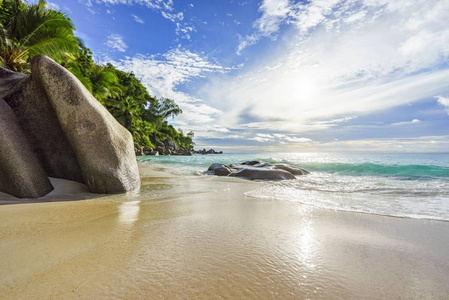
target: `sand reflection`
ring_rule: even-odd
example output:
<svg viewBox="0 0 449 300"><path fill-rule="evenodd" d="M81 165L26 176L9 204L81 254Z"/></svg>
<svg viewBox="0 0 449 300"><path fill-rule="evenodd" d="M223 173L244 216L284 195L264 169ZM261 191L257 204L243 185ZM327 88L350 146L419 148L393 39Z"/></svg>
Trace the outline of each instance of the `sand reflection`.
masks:
<svg viewBox="0 0 449 300"><path fill-rule="evenodd" d="M140 200L135 200L137 201L130 201L121 203L119 207L119 222L123 224L130 225L132 225L138 218L139 213L140 209Z"/></svg>
<svg viewBox="0 0 449 300"><path fill-rule="evenodd" d="M316 249L316 244L314 231L313 222L311 221L306 221L299 230L298 234L299 236L298 241L299 259L303 264L306 267L311 271L315 268L315 264L311 262L316 261L315 257Z"/></svg>

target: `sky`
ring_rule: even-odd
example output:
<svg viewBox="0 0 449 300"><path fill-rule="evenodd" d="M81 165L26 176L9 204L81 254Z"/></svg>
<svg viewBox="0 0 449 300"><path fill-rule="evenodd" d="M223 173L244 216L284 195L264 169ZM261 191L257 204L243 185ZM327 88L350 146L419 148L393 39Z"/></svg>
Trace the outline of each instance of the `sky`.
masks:
<svg viewBox="0 0 449 300"><path fill-rule="evenodd" d="M97 63L111 63L121 70L135 73L151 95L174 99L184 113L168 122L177 128L195 132L196 149L209 148L229 152L264 151L300 152L327 151L445 152L449 152L449 17L449 0L317 0L305 1L281 0L50 0L50 6L67 14L76 25L76 33L93 52Z"/></svg>

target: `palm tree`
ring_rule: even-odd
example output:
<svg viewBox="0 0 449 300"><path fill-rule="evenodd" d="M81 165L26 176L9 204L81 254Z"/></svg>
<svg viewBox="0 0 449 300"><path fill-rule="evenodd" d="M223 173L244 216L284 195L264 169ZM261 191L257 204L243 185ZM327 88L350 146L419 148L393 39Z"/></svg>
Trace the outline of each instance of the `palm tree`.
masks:
<svg viewBox="0 0 449 300"><path fill-rule="evenodd" d="M174 100L167 98L160 98L154 105L150 106L150 110L153 115L157 118L164 120L168 119L170 117L174 117L180 114L182 114L182 109L176 104Z"/></svg>
<svg viewBox="0 0 449 300"><path fill-rule="evenodd" d="M123 126L131 132L133 136L136 134L135 125L135 120L140 119L142 110L140 105L135 101L133 97L126 95L126 89L119 91L117 98L106 98L105 105L109 111Z"/></svg>
<svg viewBox="0 0 449 300"><path fill-rule="evenodd" d="M93 65L88 76L92 85L92 89L91 91L95 98L103 104L106 98L112 98L119 97L123 87L120 86L118 82L118 78L115 73L112 72L103 66Z"/></svg>
<svg viewBox="0 0 449 300"><path fill-rule="evenodd" d="M35 4L27 6L21 0L2 0L0 10L0 66L18 72L29 72L29 62L34 55L43 54L48 56L56 60L62 60L79 50L79 40L73 35L74 25L63 13L56 11L47 9L47 5L44 0L40 0Z"/></svg>

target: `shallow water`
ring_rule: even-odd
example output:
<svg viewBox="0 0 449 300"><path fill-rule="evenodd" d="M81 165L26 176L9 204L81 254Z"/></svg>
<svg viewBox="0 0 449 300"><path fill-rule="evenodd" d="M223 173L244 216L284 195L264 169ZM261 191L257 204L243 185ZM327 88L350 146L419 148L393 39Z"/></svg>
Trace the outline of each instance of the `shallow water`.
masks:
<svg viewBox="0 0 449 300"><path fill-rule="evenodd" d="M310 170L311 175L305 176L298 176L296 180L261 184L260 188L244 194L249 197L299 202L305 204L327 209L350 211L401 217L443 220L449 221L449 153L425 154L345 153L255 153L251 154L197 155L190 157L180 157L150 156L140 157L139 161L142 166L157 166L173 174L207 176L206 170L210 164L218 162L225 164L240 163L244 161L257 160L273 163L287 163Z"/></svg>

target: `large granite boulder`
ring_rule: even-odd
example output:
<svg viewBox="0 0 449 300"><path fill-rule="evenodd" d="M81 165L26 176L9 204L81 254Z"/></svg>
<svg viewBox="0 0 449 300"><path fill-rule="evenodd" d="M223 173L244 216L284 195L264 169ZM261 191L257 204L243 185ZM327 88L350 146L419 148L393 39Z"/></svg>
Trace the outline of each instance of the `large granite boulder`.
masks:
<svg viewBox="0 0 449 300"><path fill-rule="evenodd" d="M161 155L165 155L165 150L166 152L165 148L158 146L155 150Z"/></svg>
<svg viewBox="0 0 449 300"><path fill-rule="evenodd" d="M117 193L124 192L139 186L140 181L131 134L114 119L110 114L84 87L75 76L49 58L40 55L33 58L31 68L32 72L31 76L16 73L0 68L0 95L14 112L21 131L31 150L33 155L42 166L47 176L72 180L85 183L91 192L98 193ZM1 136L0 144L10 143L11 136ZM19 172L12 165L8 165L8 172ZM0 191L8 191L0 186ZM6 159L2 156L0 164Z"/></svg>
<svg viewBox="0 0 449 300"><path fill-rule="evenodd" d="M54 109L41 85L35 81L36 77L33 69L33 75L29 76L9 71L3 69L0 75L0 86L4 87L6 82L11 82L16 79L15 89L2 90L4 99L13 110L33 151L43 166L49 177L61 178L80 182L84 183L83 175L74 151L68 140L66 135L62 129ZM59 79L53 84L59 84Z"/></svg>
<svg viewBox="0 0 449 300"><path fill-rule="evenodd" d="M53 190L53 188L42 165L34 154L25 136L13 111L10 107L4 100L0 99L0 191L7 193L20 198L34 198L41 197Z"/></svg>
<svg viewBox="0 0 449 300"><path fill-rule="evenodd" d="M97 101L73 74L46 56L38 55L33 58L31 66L34 80L45 92L56 114L58 120L74 152L82 173L84 181L92 193L118 193L127 191L140 185L140 179L134 149L132 137L130 133L114 119L112 115Z"/></svg>
<svg viewBox="0 0 449 300"><path fill-rule="evenodd" d="M211 165L208 170L215 175L220 176L240 177L252 180L285 180L296 179L295 175L306 175L310 173L303 169L285 164L274 164L264 163L257 161L250 161L235 165L233 163L229 166L216 163Z"/></svg>
<svg viewBox="0 0 449 300"><path fill-rule="evenodd" d="M166 139L162 141L164 145L165 148L168 149L173 148L171 149L176 150L177 148L176 144L170 139L166 138L168 139Z"/></svg>
<svg viewBox="0 0 449 300"><path fill-rule="evenodd" d="M151 155L151 154L153 151L154 150L150 147L143 147L143 155Z"/></svg>

